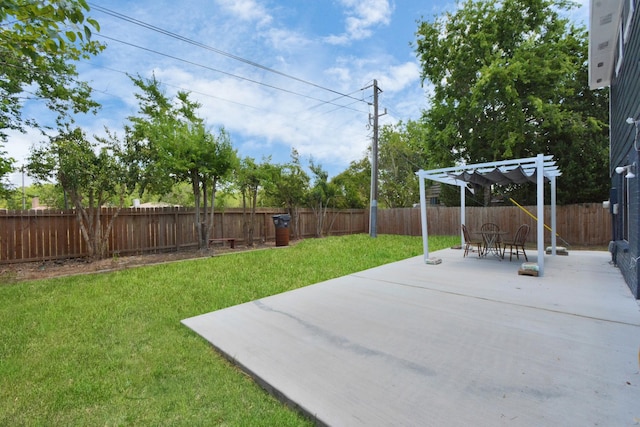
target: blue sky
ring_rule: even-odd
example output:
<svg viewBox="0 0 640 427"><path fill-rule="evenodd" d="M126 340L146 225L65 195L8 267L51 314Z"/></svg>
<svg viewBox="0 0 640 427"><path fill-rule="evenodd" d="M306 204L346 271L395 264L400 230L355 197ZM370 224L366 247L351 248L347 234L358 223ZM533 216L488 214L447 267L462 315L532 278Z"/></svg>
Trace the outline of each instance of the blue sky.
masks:
<svg viewBox="0 0 640 427"><path fill-rule="evenodd" d="M369 120L373 91L370 85L375 78L381 90L379 106L388 113L380 118L380 125L420 118L421 111L427 107L425 94L428 88L421 85L420 68L411 44L415 39L417 20L430 20L455 6L455 2L395 0L152 0L92 0L90 15L100 23L101 30L96 39L108 44L105 51L89 61L78 64L81 79L88 81L96 91L95 97L103 106L96 116L79 117L78 122L89 135L103 135L105 126L120 135L128 117L136 114L138 105L134 95L135 87L125 73L149 77L154 74L170 97L180 90L189 91L202 105L199 114L215 133L222 126L230 133L233 144L241 157L252 157L258 161L269 155L274 163L288 162L292 148L297 149L305 164L311 157L333 176L347 168L350 162L364 157L372 135ZM33 143L43 140L36 132L13 134L5 148L22 165ZM586 22L588 9L586 0L582 0L583 6L575 14ZM196 42L199 46L168 36L167 32ZM37 106L29 106L27 114L39 114ZM14 174L10 181L19 186L21 176ZM163 30L158 32L144 26Z"/></svg>

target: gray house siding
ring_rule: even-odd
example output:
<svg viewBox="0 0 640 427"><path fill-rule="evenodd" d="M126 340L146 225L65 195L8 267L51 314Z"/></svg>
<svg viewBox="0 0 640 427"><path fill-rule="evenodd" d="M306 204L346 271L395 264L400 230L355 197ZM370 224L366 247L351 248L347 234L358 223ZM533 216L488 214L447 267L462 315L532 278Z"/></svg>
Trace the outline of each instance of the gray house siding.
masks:
<svg viewBox="0 0 640 427"><path fill-rule="evenodd" d="M638 149L640 149L640 124L628 124L626 120L629 116L640 121L640 11L636 0L633 14L631 2L623 0L615 57L611 77L610 96L610 169L612 196L611 202L612 210L612 240L611 247L612 257L636 298L640 298L639 282L640 278L638 263L640 255L640 188L638 184L640 177ZM625 172L617 174L616 167L635 164L635 178L625 179Z"/></svg>

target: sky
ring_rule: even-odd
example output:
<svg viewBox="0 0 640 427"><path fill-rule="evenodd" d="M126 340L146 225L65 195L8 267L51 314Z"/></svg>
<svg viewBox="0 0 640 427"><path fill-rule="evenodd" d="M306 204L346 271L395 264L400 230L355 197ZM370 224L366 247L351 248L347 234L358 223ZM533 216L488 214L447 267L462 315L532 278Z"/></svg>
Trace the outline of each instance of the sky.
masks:
<svg viewBox="0 0 640 427"><path fill-rule="evenodd" d="M94 98L103 106L97 114L77 117L77 122L88 135L105 135L105 127L121 137L128 118L137 114L139 105L135 97L136 88L127 74L147 78L155 76L168 96L173 97L177 91L186 91L202 105L198 112L213 133L225 128L240 157L250 157L260 162L270 156L272 163L288 163L292 148L297 150L305 165L311 159L333 176L345 170L351 162L365 158L372 139L373 85L374 78L379 86L379 126L418 119L427 105L428 85L422 85L419 65L413 45L419 21L430 21L455 7L455 3L437 0L185 0L178 2L174 0L91 0L89 16L99 21L100 29L94 38L108 46L100 55L77 64L81 80L88 81L95 91ZM46 139L36 132L12 133L5 149L20 165L24 164L32 145ZM586 21L589 2L581 0L582 7L575 11L576 19ZM27 105L24 115L46 116L37 105ZM16 186L21 185L22 175L16 172L9 179Z"/></svg>

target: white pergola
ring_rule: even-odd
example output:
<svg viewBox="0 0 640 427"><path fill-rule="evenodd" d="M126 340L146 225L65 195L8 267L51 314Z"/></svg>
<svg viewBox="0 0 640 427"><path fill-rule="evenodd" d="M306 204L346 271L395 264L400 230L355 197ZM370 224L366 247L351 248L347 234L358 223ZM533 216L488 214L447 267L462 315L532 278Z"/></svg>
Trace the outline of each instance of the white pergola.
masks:
<svg viewBox="0 0 640 427"><path fill-rule="evenodd" d="M539 276L544 275L544 182L549 182L551 186L551 239L552 255L556 255L556 177L562 175L552 155L545 156L540 154L535 157L451 167L425 171L421 170L415 173L419 176L420 190L422 233L425 263L428 263L429 257L427 219L426 186L425 181L429 180L452 185L460 186L461 202L461 224L465 224L465 189L469 183L478 184L484 186L499 184L503 185L513 183L519 184L527 182L537 183L537 243ZM461 230L461 244L465 243Z"/></svg>

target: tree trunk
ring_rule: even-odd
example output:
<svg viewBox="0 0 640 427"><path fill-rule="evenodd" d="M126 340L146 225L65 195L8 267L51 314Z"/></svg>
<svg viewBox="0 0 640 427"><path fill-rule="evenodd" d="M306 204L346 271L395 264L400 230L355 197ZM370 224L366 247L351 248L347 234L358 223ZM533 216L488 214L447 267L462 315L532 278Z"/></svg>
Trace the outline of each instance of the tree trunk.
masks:
<svg viewBox="0 0 640 427"><path fill-rule="evenodd" d="M487 187L483 187L483 206L486 207L490 206L491 202L491 187L489 186L485 186Z"/></svg>
<svg viewBox="0 0 640 427"><path fill-rule="evenodd" d="M250 215L249 238L247 245L252 247L254 244L255 224L255 220L257 205L257 187L254 187L252 197L251 203L252 203Z"/></svg>
<svg viewBox="0 0 640 427"><path fill-rule="evenodd" d="M313 207L312 210L313 211L316 218L316 233L315 233L317 238L321 238L323 234L322 232L324 224L324 220L323 203L320 201L317 206Z"/></svg>
<svg viewBox="0 0 640 427"><path fill-rule="evenodd" d="M211 193L211 205L209 225L209 238L215 238L215 215L214 217L215 203L217 182L217 178L215 176L212 180Z"/></svg>
<svg viewBox="0 0 640 427"><path fill-rule="evenodd" d="M290 225L291 229L291 236L296 239L300 238L299 237L299 213L297 208L292 206L290 206L287 210L289 211L288 212L291 217L291 223Z"/></svg>
<svg viewBox="0 0 640 427"><path fill-rule="evenodd" d="M117 208L115 212L110 219L105 232L102 238L102 243L100 247L101 258L107 257L108 247L108 239L111 234L113 227L115 221L121 211L122 207L122 202L119 208Z"/></svg>
<svg viewBox="0 0 640 427"><path fill-rule="evenodd" d="M92 227L93 223L93 215L91 211L91 207L84 207L82 203L82 196L73 190L69 190L69 193L76 211L76 216L80 231L87 248L89 254L89 258L94 258L96 255L94 240L95 238Z"/></svg>
<svg viewBox="0 0 640 427"><path fill-rule="evenodd" d="M210 227L209 221L208 210L208 193L207 184L205 180L200 181L202 185L203 203L203 216L201 234L202 232L201 239L200 249L208 249L208 243Z"/></svg>
<svg viewBox="0 0 640 427"><path fill-rule="evenodd" d="M194 196L195 212L195 219L196 233L198 241L198 248L201 249L206 248L208 242L204 242L203 225L201 219L201 196L200 185L199 180L197 176L192 176L192 191Z"/></svg>
<svg viewBox="0 0 640 427"><path fill-rule="evenodd" d="M242 221L243 233L243 237L247 245L249 244L249 231L248 229L249 227L247 219L247 210L246 195L245 191L242 191Z"/></svg>

